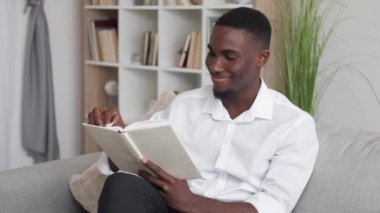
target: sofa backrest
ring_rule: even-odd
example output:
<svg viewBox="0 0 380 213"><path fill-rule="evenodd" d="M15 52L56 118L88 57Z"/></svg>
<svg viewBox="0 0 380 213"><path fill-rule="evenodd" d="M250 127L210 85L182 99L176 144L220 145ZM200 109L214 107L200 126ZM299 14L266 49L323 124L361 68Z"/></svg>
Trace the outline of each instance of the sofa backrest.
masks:
<svg viewBox="0 0 380 213"><path fill-rule="evenodd" d="M318 125L317 131L320 144L320 148L316 164L311 178L295 208L292 213L380 213L380 133L376 133L350 129L334 127L326 125Z"/></svg>

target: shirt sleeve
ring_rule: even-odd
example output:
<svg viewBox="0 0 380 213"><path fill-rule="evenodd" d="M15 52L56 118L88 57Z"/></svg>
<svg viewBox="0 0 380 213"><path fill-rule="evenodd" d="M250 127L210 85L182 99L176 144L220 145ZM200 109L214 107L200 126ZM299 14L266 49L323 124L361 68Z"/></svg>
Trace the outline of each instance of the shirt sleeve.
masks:
<svg viewBox="0 0 380 213"><path fill-rule="evenodd" d="M299 119L289 128L276 150L267 173L262 182L261 189L258 193L256 193L247 200L245 200L255 206L259 213L290 213L294 207L310 177L315 163L319 147L318 139L316 134L314 121L312 117L308 115Z"/></svg>

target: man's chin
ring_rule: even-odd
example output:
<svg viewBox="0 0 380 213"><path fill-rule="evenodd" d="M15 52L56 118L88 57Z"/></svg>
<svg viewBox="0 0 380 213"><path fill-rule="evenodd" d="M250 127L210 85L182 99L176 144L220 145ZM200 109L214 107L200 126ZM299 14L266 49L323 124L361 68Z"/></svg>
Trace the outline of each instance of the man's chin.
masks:
<svg viewBox="0 0 380 213"><path fill-rule="evenodd" d="M222 99L227 97L233 94L232 93L232 92L228 90L224 91L219 91L214 88L213 90L214 96L214 97L218 99Z"/></svg>

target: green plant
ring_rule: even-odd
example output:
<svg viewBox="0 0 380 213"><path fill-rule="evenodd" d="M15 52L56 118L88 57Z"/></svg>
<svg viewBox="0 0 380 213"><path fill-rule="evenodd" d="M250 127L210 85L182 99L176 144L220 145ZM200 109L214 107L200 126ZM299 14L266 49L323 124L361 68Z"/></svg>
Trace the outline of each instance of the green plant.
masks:
<svg viewBox="0 0 380 213"><path fill-rule="evenodd" d="M320 8L320 3L316 0L277 0L277 3L280 8L284 48L284 57L283 64L284 68L285 94L289 99L293 103L311 114L315 113L315 86L318 70L319 62L327 41L332 33L333 27L325 31L324 21L330 8L329 6L322 12Z"/></svg>

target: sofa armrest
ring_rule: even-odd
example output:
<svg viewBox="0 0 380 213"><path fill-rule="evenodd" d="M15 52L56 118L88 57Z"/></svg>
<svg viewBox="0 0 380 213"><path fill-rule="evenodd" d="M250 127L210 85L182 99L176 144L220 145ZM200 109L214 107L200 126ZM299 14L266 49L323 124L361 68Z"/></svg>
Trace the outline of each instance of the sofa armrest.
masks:
<svg viewBox="0 0 380 213"><path fill-rule="evenodd" d="M379 180L380 174L380 133L371 132L328 125L323 124L318 126L317 131L320 145L320 149L313 173L294 210L293 213L335 213L339 212L350 213L380 213L380 184Z"/></svg>
<svg viewBox="0 0 380 213"><path fill-rule="evenodd" d="M96 161L99 156L99 153L93 153L79 156L68 159L52 161L31 166L0 172L0 212L13 212L46 213L50 212L61 213L68 212L72 213L81 212L85 212L81 206L73 198L69 189L68 182L72 175L76 173L80 173Z"/></svg>

